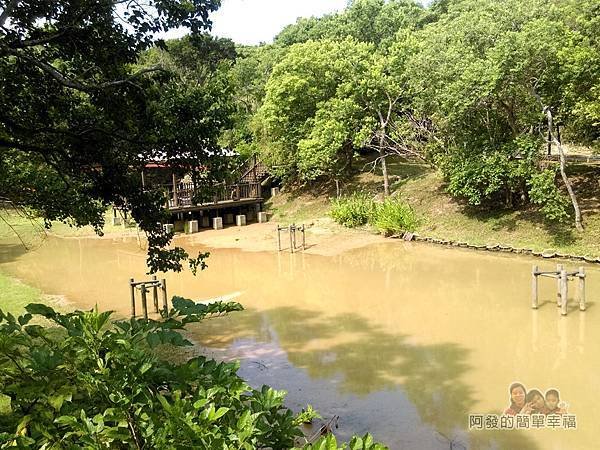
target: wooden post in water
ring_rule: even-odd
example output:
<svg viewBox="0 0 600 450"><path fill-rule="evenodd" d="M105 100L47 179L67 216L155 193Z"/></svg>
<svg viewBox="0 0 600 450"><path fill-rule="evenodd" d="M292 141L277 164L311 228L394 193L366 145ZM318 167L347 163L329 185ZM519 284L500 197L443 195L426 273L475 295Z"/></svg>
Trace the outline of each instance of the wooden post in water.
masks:
<svg viewBox="0 0 600 450"><path fill-rule="evenodd" d="M158 296L158 283L157 276L153 274L152 279L155 283L153 286L153 299L155 311L155 313L159 313Z"/></svg>
<svg viewBox="0 0 600 450"><path fill-rule="evenodd" d="M293 253L294 253L294 247L292 233L292 231L293 229L291 224L289 227L289 234L290 248L290 252Z"/></svg>
<svg viewBox="0 0 600 450"><path fill-rule="evenodd" d="M585 280L586 276L584 267L580 267L578 277L578 289L579 303L579 307L580 311L586 311L585 290Z"/></svg>
<svg viewBox="0 0 600 450"><path fill-rule="evenodd" d="M147 302L147 295L146 297L147 290L145 285L141 283L141 289L142 307L144 319L146 320L148 319Z"/></svg>
<svg viewBox="0 0 600 450"><path fill-rule="evenodd" d="M532 271L532 308L537 310L538 306L538 266L534 265Z"/></svg>
<svg viewBox="0 0 600 450"><path fill-rule="evenodd" d="M131 316L133 319L136 315L135 296L135 292L134 279L130 277L130 285L131 305Z"/></svg>
<svg viewBox="0 0 600 450"><path fill-rule="evenodd" d="M561 297L561 314L566 317L567 313L568 293L568 276L566 270L562 269L560 273L560 277L561 291L560 289Z"/></svg>
<svg viewBox="0 0 600 450"><path fill-rule="evenodd" d="M305 248L305 243L306 245L305 238L305 225L302 225L302 249L304 252Z"/></svg>
<svg viewBox="0 0 600 450"><path fill-rule="evenodd" d="M161 287L163 302L163 307L165 314L168 312L167 293L167 288L166 279L162 279Z"/></svg>
<svg viewBox="0 0 600 450"><path fill-rule="evenodd" d="M278 250L280 253L281 249L281 238L280 233L281 229L278 224L277 228L277 232L278 246Z"/></svg>
<svg viewBox="0 0 600 450"><path fill-rule="evenodd" d="M562 302L561 301L561 297L562 293L561 288L561 274L564 268L562 264L557 264L557 307L561 307Z"/></svg>
<svg viewBox="0 0 600 450"><path fill-rule="evenodd" d="M296 238L296 234L297 228L295 224L296 223L292 224L293 234L293 245L294 251L297 247Z"/></svg>

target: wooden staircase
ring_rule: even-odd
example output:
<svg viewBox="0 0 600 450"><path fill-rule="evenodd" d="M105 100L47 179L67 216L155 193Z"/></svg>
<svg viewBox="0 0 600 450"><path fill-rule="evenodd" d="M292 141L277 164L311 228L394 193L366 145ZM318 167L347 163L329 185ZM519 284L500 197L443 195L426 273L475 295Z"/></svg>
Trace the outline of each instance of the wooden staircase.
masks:
<svg viewBox="0 0 600 450"><path fill-rule="evenodd" d="M238 173L242 173L237 180L237 183L262 183L269 175L269 169L262 161L258 159L257 155L253 155L238 169Z"/></svg>

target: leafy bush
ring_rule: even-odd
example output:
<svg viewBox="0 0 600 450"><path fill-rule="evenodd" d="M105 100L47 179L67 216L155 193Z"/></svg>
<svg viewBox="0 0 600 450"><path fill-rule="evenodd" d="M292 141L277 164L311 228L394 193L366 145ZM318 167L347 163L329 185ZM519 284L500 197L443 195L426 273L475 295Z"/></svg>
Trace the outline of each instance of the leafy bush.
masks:
<svg viewBox="0 0 600 450"><path fill-rule="evenodd" d="M318 441L311 445L307 445L303 448L306 450L343 450L348 448L351 450L384 450L387 448L381 444L374 442L372 437L369 433L362 437L354 436L348 445L342 444L339 448L335 436L330 434L322 438Z"/></svg>
<svg viewBox="0 0 600 450"><path fill-rule="evenodd" d="M376 206L375 212L372 223L379 231L386 235L415 230L418 224L416 216L413 210L408 204L397 198L388 198Z"/></svg>
<svg viewBox="0 0 600 450"><path fill-rule="evenodd" d="M497 149L486 149L480 150L456 149L450 155L445 155L439 159L443 173L448 182L448 191L451 195L465 199L470 205L491 207L498 206L512 207L527 193L527 182L535 171L535 160L539 146L539 141L526 137L521 137Z"/></svg>
<svg viewBox="0 0 600 450"><path fill-rule="evenodd" d="M352 228L367 224L373 215L375 208L373 200L366 193L353 193L352 195L339 198L332 200L332 206L330 214L333 219L338 223L347 227Z"/></svg>
<svg viewBox="0 0 600 450"><path fill-rule="evenodd" d="M240 303L197 304L190 300L174 297L172 310L159 321L146 320L110 321L111 313L94 311L62 314L45 305L29 304L25 315L17 318L0 310L0 393L10 398L9 413L0 416L0 448L95 449L160 448L236 448L243 449L270 448L277 449L293 447L295 438L302 435L297 425L316 416L311 407L295 417L283 404L285 393L263 386L260 391L251 389L237 374L238 364L217 362L200 356L178 365L158 358L153 350L165 345L180 347L192 345L179 333L187 324L200 321L206 317L241 310ZM32 322L34 314L41 316L56 326L47 328Z"/></svg>
<svg viewBox="0 0 600 450"><path fill-rule="evenodd" d="M560 222L566 221L569 217L567 210L569 205L569 201L558 189L555 182L556 174L554 170L547 169L532 176L528 183L530 189L529 194L531 202L541 206L540 210L548 220Z"/></svg>

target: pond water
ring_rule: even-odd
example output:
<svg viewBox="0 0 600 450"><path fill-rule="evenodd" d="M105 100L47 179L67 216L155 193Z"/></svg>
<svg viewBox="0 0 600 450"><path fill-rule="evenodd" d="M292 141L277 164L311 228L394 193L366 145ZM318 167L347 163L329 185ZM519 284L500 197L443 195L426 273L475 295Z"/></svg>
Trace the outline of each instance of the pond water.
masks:
<svg viewBox="0 0 600 450"><path fill-rule="evenodd" d="M266 384L288 391L288 405L296 410L309 403L328 418L339 414L337 434L343 438L368 431L394 449L504 448L525 449L583 449L596 447L595 425L600 422L600 328L598 322L600 289L600 269L588 265L588 311L580 313L574 300L576 289L571 282L569 315L563 318L555 305L556 281L544 278L540 284L540 310L530 310L531 266L551 269L557 262L392 241L346 252L334 257L269 252L253 253L229 249L212 249L208 269L195 278L188 272L167 275L169 294L204 300L218 297L240 301L247 310L200 324L191 329L191 337L215 357L241 360L240 375L256 387ZM63 295L79 308L115 309L125 316L129 311L129 277L144 278L145 254L132 239L62 239L50 237L37 249L26 253L17 244L0 244L0 269L52 295ZM557 388L577 419L577 430L561 429L468 431L468 414L500 414L508 405L508 385L517 380L529 388ZM177 242L193 252L200 250L182 238Z"/></svg>

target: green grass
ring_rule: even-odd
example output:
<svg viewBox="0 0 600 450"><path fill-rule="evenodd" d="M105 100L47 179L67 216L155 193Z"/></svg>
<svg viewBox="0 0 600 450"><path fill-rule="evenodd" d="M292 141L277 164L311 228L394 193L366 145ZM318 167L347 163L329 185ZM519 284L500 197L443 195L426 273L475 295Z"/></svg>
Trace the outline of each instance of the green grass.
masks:
<svg viewBox="0 0 600 450"><path fill-rule="evenodd" d="M381 203L376 204L375 209L375 213L372 219L372 225L380 232L385 235L398 234L407 231L415 231L418 225L417 217L413 209L404 201L396 197L391 198L387 198Z"/></svg>
<svg viewBox="0 0 600 450"><path fill-rule="evenodd" d="M40 303L42 300L42 295L40 290L22 283L0 272L0 308L5 312L9 312L15 316L24 313L24 307L30 303Z"/></svg>
<svg viewBox="0 0 600 450"><path fill-rule="evenodd" d="M351 195L333 199L331 202L331 208L330 215L337 223L350 228L355 228L367 224L373 217L375 210L375 205L370 195L362 192L356 192Z"/></svg>
<svg viewBox="0 0 600 450"><path fill-rule="evenodd" d="M600 168L596 166L571 165L572 177L583 213L585 231L581 233L574 230L573 223L554 224L547 221L535 207L514 211L505 210L487 211L476 210L460 203L446 192L444 183L439 173L422 163L394 158L388 165L391 187L395 195L408 203L419 220L416 229L419 234L440 239L462 241L474 244L501 244L521 248L595 257L600 257L600 187L598 183ZM330 199L335 197L335 185L313 185L299 190L290 190L270 200L268 204L275 220L285 223L300 223L328 217L331 210ZM348 196L355 192L362 192L381 200L382 178L378 168L371 172L361 172L342 185L342 195ZM356 166L363 167L363 161ZM332 223L331 227L339 227Z"/></svg>
<svg viewBox="0 0 600 450"><path fill-rule="evenodd" d="M24 284L19 281L0 273L0 310L10 313L16 316L25 312L25 306L30 303L39 303L42 297L41 292L37 289ZM6 414L10 412L10 398L0 393L0 414Z"/></svg>
<svg viewBox="0 0 600 450"><path fill-rule="evenodd" d="M11 210L0 210L0 241L15 243L23 243L28 247L33 247L39 244L44 237L48 233L63 237L80 237L97 235L91 226L78 228L67 223L57 222L52 222L52 227L48 230L45 229L43 220L34 218L30 218ZM135 224L130 224L126 227L112 225L112 209L108 209L105 214L105 224L103 228L103 234L108 235L120 234L125 231L131 233L136 231Z"/></svg>

